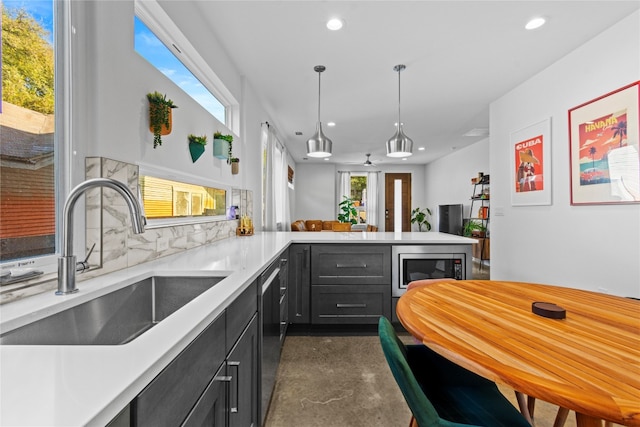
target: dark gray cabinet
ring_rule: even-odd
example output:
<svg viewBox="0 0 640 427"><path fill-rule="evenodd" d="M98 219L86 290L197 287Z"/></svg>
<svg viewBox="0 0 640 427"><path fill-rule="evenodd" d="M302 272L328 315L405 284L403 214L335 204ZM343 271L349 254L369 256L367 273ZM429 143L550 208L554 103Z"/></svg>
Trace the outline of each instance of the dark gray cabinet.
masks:
<svg viewBox="0 0 640 427"><path fill-rule="evenodd" d="M258 356L259 352L258 329L258 285L256 280L240 294L221 315L217 318L164 369L131 403L131 424L135 426L157 426L161 425L180 426L258 426ZM119 416L114 422L121 420Z"/></svg>
<svg viewBox="0 0 640 427"><path fill-rule="evenodd" d="M380 316L391 317L391 247L387 245L370 245L360 244L354 245L341 244L337 245L312 245L311 250L311 324L375 324Z"/></svg>
<svg viewBox="0 0 640 427"><path fill-rule="evenodd" d="M215 320L156 377L134 400L134 410L133 415L134 425L140 427L147 426L154 427L160 425L181 425L224 361L225 355L224 347L219 344L224 341L225 333L225 317L223 313Z"/></svg>
<svg viewBox="0 0 640 427"><path fill-rule="evenodd" d="M227 376L231 378L229 386L228 406L229 414L228 418L230 427L238 427L259 426L258 403L259 396L258 379L258 319L256 313L228 356L226 364Z"/></svg>
<svg viewBox="0 0 640 427"><path fill-rule="evenodd" d="M182 425L184 427L199 427L204 426L223 427L227 425L226 417L227 411L227 400L229 393L229 384L231 379L224 375L226 371L226 363L218 371Z"/></svg>
<svg viewBox="0 0 640 427"><path fill-rule="evenodd" d="M312 250L311 266L312 278L312 285L354 284L373 285L391 285L391 250L390 246L360 244L356 245L338 244L340 245L313 245Z"/></svg>
<svg viewBox="0 0 640 427"><path fill-rule="evenodd" d="M294 244L289 247L288 270L288 322L294 324L310 324L310 301L311 247L307 244Z"/></svg>

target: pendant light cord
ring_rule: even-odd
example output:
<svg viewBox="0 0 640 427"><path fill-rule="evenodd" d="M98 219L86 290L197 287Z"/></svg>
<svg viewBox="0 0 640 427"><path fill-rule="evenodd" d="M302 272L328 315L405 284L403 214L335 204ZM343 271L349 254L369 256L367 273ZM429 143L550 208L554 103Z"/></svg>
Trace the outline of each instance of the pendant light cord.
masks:
<svg viewBox="0 0 640 427"><path fill-rule="evenodd" d="M401 125L400 107L401 103L401 97L400 92L401 88L400 79L400 75L402 68L398 67L398 129L400 129Z"/></svg>
<svg viewBox="0 0 640 427"><path fill-rule="evenodd" d="M321 93L321 71L318 71L319 83L318 88L319 86L318 93L318 123L320 123L320 111Z"/></svg>

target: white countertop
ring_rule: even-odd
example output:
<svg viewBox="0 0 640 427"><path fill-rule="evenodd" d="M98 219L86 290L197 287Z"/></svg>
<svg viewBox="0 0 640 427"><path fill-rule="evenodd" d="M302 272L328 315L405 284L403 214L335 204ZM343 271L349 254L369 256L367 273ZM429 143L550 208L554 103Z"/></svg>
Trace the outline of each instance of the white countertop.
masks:
<svg viewBox="0 0 640 427"><path fill-rule="evenodd" d="M56 296L49 292L0 306L0 331L7 331L131 284L150 275L210 275L229 274L226 278L151 329L127 344L115 346L0 346L0 426L56 426L105 425L123 408L214 319L291 243L333 243L438 244L473 244L475 240L442 233L293 232L266 232L247 237L234 237L78 283L79 292L66 296Z"/></svg>

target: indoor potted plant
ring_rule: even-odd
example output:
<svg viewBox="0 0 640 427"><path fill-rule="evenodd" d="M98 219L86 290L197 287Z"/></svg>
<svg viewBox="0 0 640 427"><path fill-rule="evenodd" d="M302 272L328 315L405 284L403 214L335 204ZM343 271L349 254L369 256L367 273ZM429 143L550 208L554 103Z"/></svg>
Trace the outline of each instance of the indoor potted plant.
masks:
<svg viewBox="0 0 640 427"><path fill-rule="evenodd" d="M357 223L357 211L355 208L353 200L347 196L343 196L344 200L339 203L339 208L341 212L337 217L339 223L333 225L333 231L351 231L351 225Z"/></svg>
<svg viewBox="0 0 640 427"><path fill-rule="evenodd" d="M201 136L197 136L193 134L188 134L189 149L193 163L204 153L207 142L207 136L205 135Z"/></svg>
<svg viewBox="0 0 640 427"><path fill-rule="evenodd" d="M431 216L432 212L429 208L421 209L418 207L413 209L411 213L411 224L417 223L421 233L423 225L426 229L426 231L430 231L432 227L430 223L427 218L427 215Z"/></svg>
<svg viewBox="0 0 640 427"><path fill-rule="evenodd" d="M229 158L229 162L231 165L231 171L234 175L239 173L239 163L240 159L236 157L231 157Z"/></svg>
<svg viewBox="0 0 640 427"><path fill-rule="evenodd" d="M161 136L170 134L172 129L172 109L177 107L171 99L167 99L165 94L161 94L155 90L155 92L146 94L149 104L149 127L154 136L154 148L162 144Z"/></svg>
<svg viewBox="0 0 640 427"><path fill-rule="evenodd" d="M229 160L231 156L233 137L232 135L223 135L221 132L217 131L214 134L214 152L213 154L216 158Z"/></svg>
<svg viewBox="0 0 640 427"><path fill-rule="evenodd" d="M474 220L468 220L464 226L463 235L469 237L476 237L483 238L485 237L487 228L482 222Z"/></svg>

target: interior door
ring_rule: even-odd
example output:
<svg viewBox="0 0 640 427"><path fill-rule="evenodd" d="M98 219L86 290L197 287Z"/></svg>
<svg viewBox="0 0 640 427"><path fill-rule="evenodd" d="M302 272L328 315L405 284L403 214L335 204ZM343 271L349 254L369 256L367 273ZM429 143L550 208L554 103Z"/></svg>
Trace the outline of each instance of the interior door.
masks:
<svg viewBox="0 0 640 427"><path fill-rule="evenodd" d="M400 202L401 206L400 210L401 220L401 231L406 232L411 231L410 215L411 215L411 173L387 173L385 176L385 231L394 231L395 215L395 208L396 196L395 183L398 179L401 183L401 191L398 193L401 198Z"/></svg>

